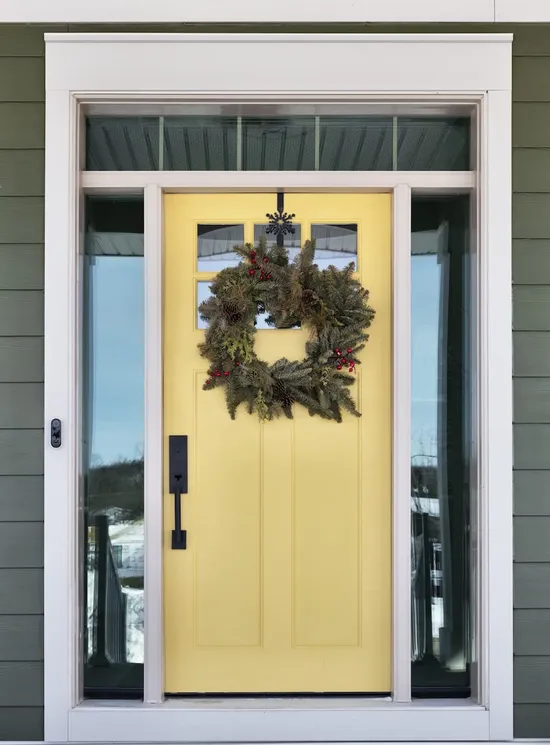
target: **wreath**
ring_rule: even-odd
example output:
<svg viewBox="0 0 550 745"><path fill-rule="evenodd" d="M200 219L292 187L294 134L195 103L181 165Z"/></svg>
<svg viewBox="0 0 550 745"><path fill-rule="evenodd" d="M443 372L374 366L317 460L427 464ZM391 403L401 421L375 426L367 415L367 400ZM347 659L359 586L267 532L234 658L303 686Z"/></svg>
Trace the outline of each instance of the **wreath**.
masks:
<svg viewBox="0 0 550 745"><path fill-rule="evenodd" d="M222 269L211 284L211 297L199 305L200 318L208 324L204 340L199 346L200 354L211 362L203 390L224 387L228 412L233 420L240 404L245 404L249 414L255 413L261 420L271 420L281 415L293 418L293 404L302 404L311 415L342 422L342 410L360 416L350 391L359 360L358 356L368 338L366 330L372 323L375 312L368 304L369 293L354 276L354 262L340 270L333 266L321 270L315 263L315 242L309 240L291 263L287 249L279 244L269 247L264 236L257 245L234 246L234 250L241 258L238 266ZM305 346L305 359L292 361L282 357L271 365L258 357L254 348L257 315L265 312L267 324L278 329L288 329L301 326L308 330L310 337Z"/></svg>

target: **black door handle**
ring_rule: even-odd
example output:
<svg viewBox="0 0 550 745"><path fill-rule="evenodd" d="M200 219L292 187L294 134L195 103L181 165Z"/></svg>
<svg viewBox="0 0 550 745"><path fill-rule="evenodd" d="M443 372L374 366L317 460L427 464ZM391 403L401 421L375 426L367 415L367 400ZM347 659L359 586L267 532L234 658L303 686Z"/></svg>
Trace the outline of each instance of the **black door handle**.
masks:
<svg viewBox="0 0 550 745"><path fill-rule="evenodd" d="M172 532L172 550L185 550L187 547L187 532L181 528L181 495L188 493L188 456L187 441L188 439L186 435L169 435L169 485L170 493L174 495L175 522L174 520L175 529Z"/></svg>

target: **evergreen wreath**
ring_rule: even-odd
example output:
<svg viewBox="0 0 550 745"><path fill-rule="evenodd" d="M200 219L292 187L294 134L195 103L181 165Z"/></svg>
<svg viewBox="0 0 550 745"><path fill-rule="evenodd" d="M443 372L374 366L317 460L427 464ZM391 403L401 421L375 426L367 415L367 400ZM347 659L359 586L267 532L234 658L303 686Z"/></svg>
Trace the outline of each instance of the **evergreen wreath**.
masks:
<svg viewBox="0 0 550 745"><path fill-rule="evenodd" d="M211 362L204 390L224 387L229 414L233 420L240 404L245 404L249 414L256 413L260 420L270 420L283 414L289 418L293 418L293 403L301 404L313 415L341 422L343 409L356 416L360 415L349 389L355 381L354 375L359 353L369 338L366 332L376 313L368 304L368 291L353 277L354 262L341 270L331 266L322 270L314 263L315 241L308 241L295 259L290 263L287 249L280 245L268 246L264 236L257 245L234 246L234 250L241 258L239 265L221 270L211 284L212 296L199 306L200 317L208 324L203 343L199 344L200 354ZM267 313L267 324L279 329L288 329L301 325L311 333L305 347L306 358L298 362L282 358L271 364L259 359L254 350L257 313Z"/></svg>

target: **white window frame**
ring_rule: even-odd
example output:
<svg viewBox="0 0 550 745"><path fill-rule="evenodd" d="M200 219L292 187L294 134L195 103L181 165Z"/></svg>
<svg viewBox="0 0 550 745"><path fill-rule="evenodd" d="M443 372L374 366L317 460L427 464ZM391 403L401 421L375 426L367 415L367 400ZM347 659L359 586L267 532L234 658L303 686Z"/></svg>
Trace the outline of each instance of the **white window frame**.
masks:
<svg viewBox="0 0 550 745"><path fill-rule="evenodd" d="M45 513L45 740L53 742L230 742L511 740L512 733L512 352L511 313L511 35L174 34L46 34ZM394 195L394 529L393 688L391 700L287 700L163 701L162 579L162 191L273 190L278 187L296 191L388 191ZM477 636L480 641L473 682L475 700L410 701L410 191L436 192L474 190L478 225L478 418L479 438L477 567L479 572ZM146 365L145 586L145 702L81 702L79 555L79 268L81 191L132 191L145 193ZM225 102L241 103L370 103L449 107L467 103L476 107L478 127L475 173L221 172L80 173L83 105L111 105ZM62 420L64 445L52 450L49 441L49 421L55 417Z"/></svg>

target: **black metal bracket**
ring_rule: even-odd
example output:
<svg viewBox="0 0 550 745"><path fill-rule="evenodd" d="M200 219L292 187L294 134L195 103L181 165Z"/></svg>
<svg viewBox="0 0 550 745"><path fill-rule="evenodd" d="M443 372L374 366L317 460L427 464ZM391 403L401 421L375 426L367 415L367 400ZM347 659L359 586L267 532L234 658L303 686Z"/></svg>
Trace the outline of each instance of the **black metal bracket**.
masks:
<svg viewBox="0 0 550 745"><path fill-rule="evenodd" d="M175 523L175 528L172 532L172 550L185 550L187 547L187 532L181 528L181 495L188 493L188 450L187 441L188 439L186 435L171 435L169 438L169 485L170 493L174 495Z"/></svg>

